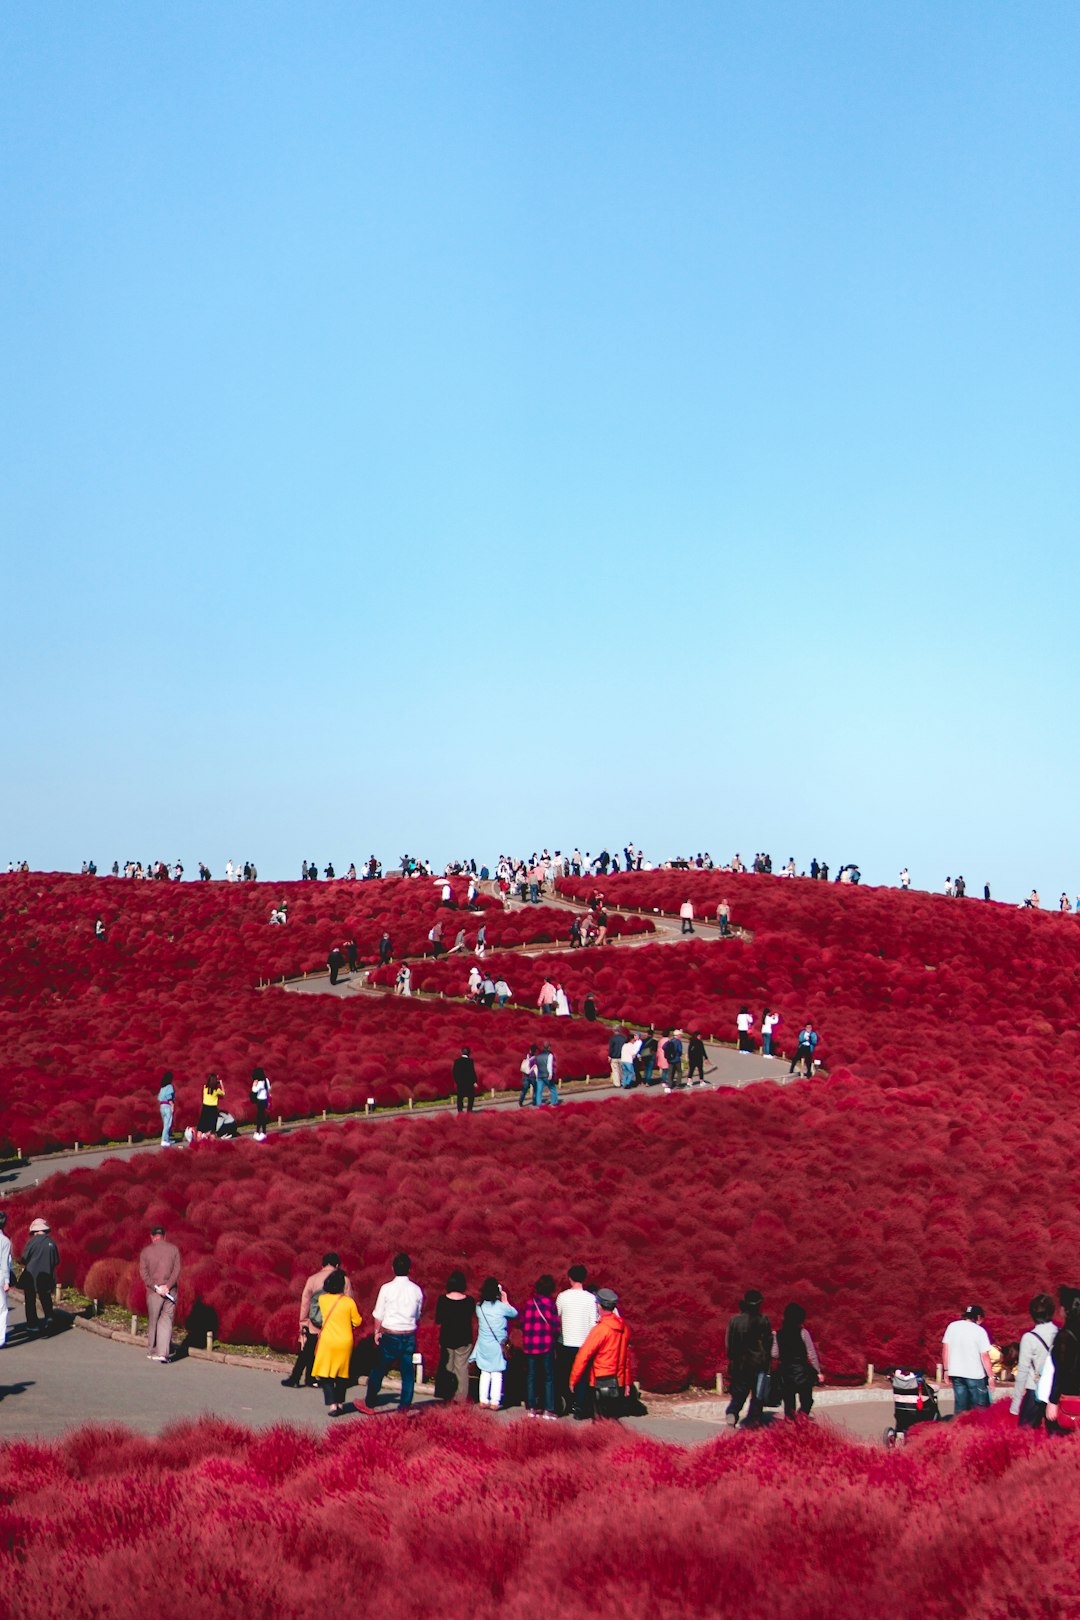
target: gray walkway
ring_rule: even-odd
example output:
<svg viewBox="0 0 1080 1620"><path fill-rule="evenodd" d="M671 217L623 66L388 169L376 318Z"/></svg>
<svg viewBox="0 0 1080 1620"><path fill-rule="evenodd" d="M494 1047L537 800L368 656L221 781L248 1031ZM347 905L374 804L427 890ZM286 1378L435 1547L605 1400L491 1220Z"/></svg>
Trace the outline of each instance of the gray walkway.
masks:
<svg viewBox="0 0 1080 1620"><path fill-rule="evenodd" d="M12 1307L9 1343L0 1353L0 1438L56 1437L83 1423L119 1423L150 1435L177 1421L212 1414L256 1429L284 1421L317 1431L345 1423L400 1421L393 1404L373 1418L353 1416L333 1422L325 1417L320 1391L282 1388L283 1365L247 1368L185 1358L164 1367L147 1359L145 1348L112 1341L74 1327L47 1339L26 1338L20 1302ZM726 1433L723 1398L682 1396L649 1399L650 1416L625 1420L626 1427L663 1441L694 1445ZM886 1390L825 1390L819 1391L815 1416L857 1437L877 1442L891 1419L892 1402ZM429 1391L417 1391L416 1416L435 1406ZM524 1420L520 1407L503 1412L496 1421L509 1422ZM943 1408L950 1411L950 1397L944 1396Z"/></svg>

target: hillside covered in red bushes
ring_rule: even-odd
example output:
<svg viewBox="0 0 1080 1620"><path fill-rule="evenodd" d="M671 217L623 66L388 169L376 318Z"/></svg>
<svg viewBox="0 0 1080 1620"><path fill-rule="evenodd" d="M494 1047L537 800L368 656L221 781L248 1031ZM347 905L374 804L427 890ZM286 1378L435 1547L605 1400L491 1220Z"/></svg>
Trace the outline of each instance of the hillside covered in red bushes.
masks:
<svg viewBox="0 0 1080 1620"><path fill-rule="evenodd" d="M603 1012L726 1032L739 1004L779 1006L787 1035L809 1014L820 1028L827 1069L813 1081L685 1097L620 1098L556 1113L355 1124L258 1145L223 1145L74 1173L12 1203L16 1241L39 1208L52 1216L68 1277L98 1297L141 1308L130 1266L150 1219L164 1219L186 1254L182 1301L212 1308L225 1340L288 1344L295 1296L316 1247L310 1210L322 1208L363 1293L371 1296L397 1246L412 1251L429 1295L459 1263L474 1281L495 1270L522 1296L540 1271L582 1260L625 1299L643 1383L658 1390L711 1382L720 1360L723 1322L747 1282L762 1287L774 1312L794 1297L808 1307L828 1372L856 1378L869 1362L935 1361L942 1324L972 1297L986 1305L996 1338L1015 1337L1031 1292L1080 1277L1080 1236L1067 1149L1077 1123L1071 1009L1080 977L1080 923L969 901L774 878L651 873L607 880L607 904L675 910L688 890L702 915L722 891L746 934L513 958L512 988L526 1002L548 967L577 995L594 987ZM516 1085L521 1051L541 1032L555 1043L561 1073L605 1071L607 1028L520 1011L382 996L339 1000L254 990L201 971L195 979L140 989L135 979L17 1004L5 1062L22 1051L21 1087L3 1094L9 1133L33 1137L35 1100L72 1133L89 1107L100 1134L119 1134L140 1108L151 1123L158 1070L186 1057L180 1096L193 1115L200 1076L212 1064L243 1092L251 1063L265 1062L291 1114L448 1091L450 1059L464 1040L475 1051L483 1085ZM416 977L459 990L468 966L416 965ZM73 967L98 948L91 942L73 950Z"/></svg>
<svg viewBox="0 0 1080 1620"><path fill-rule="evenodd" d="M474 1620L527 1620L553 1605L566 1620L618 1614L630 1617L739 1614L741 1620L910 1619L1069 1620L1076 1613L1074 1529L1079 1529L1080 1450L1003 1427L995 1414L922 1434L904 1451L885 1453L844 1441L826 1429L797 1424L687 1450L636 1438L611 1425L492 1424L477 1414L445 1412L403 1422L378 1420L316 1438L284 1427L258 1434L208 1419L147 1440L116 1428L79 1430L58 1443L0 1448L0 1480L6 1527L0 1572L16 1612L27 1620L68 1612L116 1620L156 1611L230 1620L239 1613L297 1620L314 1613L351 1612L365 1593L387 1620L437 1611ZM1053 1532L1039 1532L1053 1503Z"/></svg>
<svg viewBox="0 0 1080 1620"><path fill-rule="evenodd" d="M475 913L464 909L466 881L453 879L459 910L440 905L440 885L428 879L272 884L136 881L31 875L0 876L0 1153L156 1135L156 1092L165 1068L175 1073L178 1126L195 1123L202 1081L212 1068L221 1075L232 1111L246 1100L250 1070L261 1063L274 1081L274 1111L290 1118L363 1107L369 1095L381 1106L447 1094L450 1064L463 1042L474 1042L483 1085L498 1089L516 1082L517 1066L532 1037L532 1023L507 1012L499 1029L454 1008L441 1017L401 1000L392 1008L369 999L295 998L260 982L324 969L329 948L355 936L360 964L377 960L379 938L387 930L396 959L423 955L433 922L442 922L446 947L463 927L471 947L482 923L492 948L551 942L567 937L569 912L540 904L510 910L481 894ZM596 1031L564 1027L553 1042L562 1075L602 1073L606 1045ZM284 899L289 919L285 927L269 925L269 914ZM643 919L617 918L618 928L641 931L653 925ZM103 942L93 938L98 916L106 928Z"/></svg>

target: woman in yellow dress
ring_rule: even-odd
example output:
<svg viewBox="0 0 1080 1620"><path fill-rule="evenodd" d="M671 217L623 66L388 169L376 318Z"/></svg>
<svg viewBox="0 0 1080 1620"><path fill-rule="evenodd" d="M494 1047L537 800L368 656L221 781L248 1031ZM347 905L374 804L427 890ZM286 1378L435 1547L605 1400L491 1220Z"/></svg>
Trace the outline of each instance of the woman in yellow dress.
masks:
<svg viewBox="0 0 1080 1620"><path fill-rule="evenodd" d="M328 1417L338 1417L346 1410L345 1401L348 1385L354 1330L361 1325L361 1317L352 1298L344 1294L346 1278L343 1271L337 1268L327 1276L317 1300L322 1322L313 1365L313 1375L321 1383Z"/></svg>

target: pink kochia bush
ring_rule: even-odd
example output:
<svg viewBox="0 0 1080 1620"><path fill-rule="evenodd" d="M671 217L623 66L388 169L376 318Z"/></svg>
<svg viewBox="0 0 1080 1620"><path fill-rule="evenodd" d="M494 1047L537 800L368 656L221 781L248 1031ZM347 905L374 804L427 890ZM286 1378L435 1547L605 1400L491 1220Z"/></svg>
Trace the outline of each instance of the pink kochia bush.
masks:
<svg viewBox="0 0 1080 1620"><path fill-rule="evenodd" d="M477 1413L447 1411L411 1420L358 1421L321 1439L283 1427L257 1434L208 1418L148 1440L117 1428L84 1429L50 1444L0 1448L5 1527L0 1576L19 1620L51 1620L60 1612L118 1620L157 1613L229 1620L240 1614L287 1620L375 1608L384 1620L439 1614L476 1620L528 1620L556 1610L564 1618L737 1615L743 1620L909 1620L914 1616L945 1620L1070 1620L1076 1613L1076 1542L1080 1527L1080 1448L1008 1430L995 1416L924 1431L903 1451L888 1453L847 1442L821 1426L797 1424L685 1450L636 1437L618 1428L490 1423Z"/></svg>
<svg viewBox="0 0 1080 1620"><path fill-rule="evenodd" d="M351 1122L260 1143L215 1144L184 1153L151 1154L60 1175L8 1200L9 1231L18 1246L35 1214L48 1216L63 1256L62 1276L92 1295L141 1312L144 1297L131 1269L151 1223L163 1221L184 1255L179 1314L199 1303L216 1311L223 1340L291 1346L301 1283L328 1245L338 1248L354 1279L365 1322L395 1250L406 1248L430 1302L460 1264L474 1287L490 1272L501 1277L519 1304L540 1274L584 1262L596 1284L615 1286L634 1335L634 1365L645 1388L662 1391L712 1383L722 1362L725 1323L746 1285L760 1286L775 1317L790 1299L804 1304L828 1374L858 1381L867 1366L935 1365L945 1323L973 1298L983 1304L999 1341L1018 1337L1032 1292L1080 1277L1080 1221L1068 1144L1080 1123L1071 1078L1048 1077L1031 1093L1019 1086L995 1096L930 1084L891 1091L859 1083L843 1070L829 1078L783 1087L765 1082L738 1091L598 1100L556 1110ZM420 1345L430 1359L435 1338L428 1308ZM1040 1194L1017 1205L1018 1180Z"/></svg>

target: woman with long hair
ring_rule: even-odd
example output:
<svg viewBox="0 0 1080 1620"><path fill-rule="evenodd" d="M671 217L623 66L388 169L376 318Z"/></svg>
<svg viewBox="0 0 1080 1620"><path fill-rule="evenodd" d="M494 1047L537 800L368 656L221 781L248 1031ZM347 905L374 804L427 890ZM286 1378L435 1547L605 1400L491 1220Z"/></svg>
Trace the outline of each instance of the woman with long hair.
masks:
<svg viewBox="0 0 1080 1620"><path fill-rule="evenodd" d="M488 1276L482 1286L477 1307L477 1340L469 1359L475 1363L479 1371L479 1405L494 1410L498 1409L502 1401L504 1373L508 1364L508 1322L519 1314L509 1303L506 1293L497 1279Z"/></svg>
<svg viewBox="0 0 1080 1620"><path fill-rule="evenodd" d="M797 1398L802 1415L809 1416L813 1405L813 1390L822 1373L814 1341L805 1325L807 1313L798 1303L789 1303L784 1310L782 1321L775 1335L774 1354L778 1358L785 1418L794 1419Z"/></svg>

